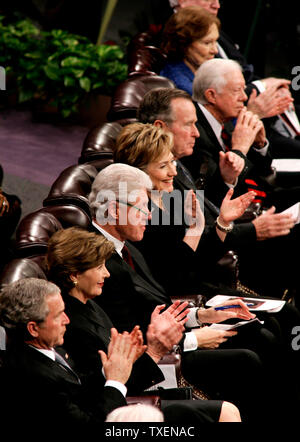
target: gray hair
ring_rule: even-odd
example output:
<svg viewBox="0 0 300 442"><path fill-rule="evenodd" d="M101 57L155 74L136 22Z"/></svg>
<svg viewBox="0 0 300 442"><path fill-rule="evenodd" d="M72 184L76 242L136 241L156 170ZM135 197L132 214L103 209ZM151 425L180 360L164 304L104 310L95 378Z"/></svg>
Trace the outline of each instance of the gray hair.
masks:
<svg viewBox="0 0 300 442"><path fill-rule="evenodd" d="M7 332L19 332L20 337L25 340L28 336L27 327L28 322L33 321L40 323L45 320L49 312L48 306L46 300L48 296L56 293L60 293L60 289L54 284L46 280L35 278L25 278L9 284L3 288L0 294L0 324L5 328Z"/></svg>
<svg viewBox="0 0 300 442"><path fill-rule="evenodd" d="M106 422L163 422L164 418L163 413L158 408L151 405L137 403L131 405L120 407L114 410L108 414L106 418Z"/></svg>
<svg viewBox="0 0 300 442"><path fill-rule="evenodd" d="M174 88L156 88L152 89L145 94L141 102L137 111L137 118L139 122L153 124L157 120L161 120L166 123L173 123L174 121L172 102L174 100L180 98L192 101L191 95L186 92L180 89Z"/></svg>
<svg viewBox="0 0 300 442"><path fill-rule="evenodd" d="M206 61L200 66L196 72L193 83L193 99L201 104L207 104L207 100L205 96L205 91L210 88L214 89L220 94L228 81L228 75L233 71L239 70L242 73L242 69L239 63L233 60L228 59L214 58Z"/></svg>
<svg viewBox="0 0 300 442"><path fill-rule="evenodd" d="M91 191L89 195L89 200L92 216L101 219L105 219L109 201L115 201L119 199L129 201L133 201L137 198L137 193L144 189L150 191L153 187L151 179L146 173L139 169L129 165L120 163L115 163L106 167L98 173L92 185Z"/></svg>

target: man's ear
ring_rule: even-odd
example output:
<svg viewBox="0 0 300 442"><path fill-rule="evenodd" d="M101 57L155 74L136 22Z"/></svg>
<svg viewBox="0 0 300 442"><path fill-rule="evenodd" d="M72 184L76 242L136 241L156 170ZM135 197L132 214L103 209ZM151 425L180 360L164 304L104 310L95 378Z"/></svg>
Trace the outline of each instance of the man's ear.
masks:
<svg viewBox="0 0 300 442"><path fill-rule="evenodd" d="M164 129L168 128L167 127L167 124L162 120L158 120L160 119L156 120L155 120L153 124L154 126L163 128Z"/></svg>
<svg viewBox="0 0 300 442"><path fill-rule="evenodd" d="M27 323L27 329L30 335L35 338L38 337L39 333L38 332L38 326L36 322L35 321L31 321Z"/></svg>
<svg viewBox="0 0 300 442"><path fill-rule="evenodd" d="M115 201L109 201L107 211L108 209L108 214L110 218L117 220L119 217L119 207L117 202Z"/></svg>
<svg viewBox="0 0 300 442"><path fill-rule="evenodd" d="M204 93L204 95L208 103L213 104L215 104L216 100L216 94L217 96L215 89L211 88L208 88Z"/></svg>

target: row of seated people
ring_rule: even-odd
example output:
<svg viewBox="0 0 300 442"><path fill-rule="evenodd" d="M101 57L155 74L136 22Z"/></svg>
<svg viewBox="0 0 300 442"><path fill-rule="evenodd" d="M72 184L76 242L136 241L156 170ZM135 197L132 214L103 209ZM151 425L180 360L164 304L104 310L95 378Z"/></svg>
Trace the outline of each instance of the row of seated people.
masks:
<svg viewBox="0 0 300 442"><path fill-rule="evenodd" d="M126 290L126 278L123 283L120 283L121 272L116 265L121 263L111 259L107 262L107 266L111 275L111 284L105 287L101 296L102 305L106 307L104 309L107 313L109 310L109 316L113 318L113 322L118 325L118 329L124 330L137 321L143 324L141 328L145 330L145 328L149 322L149 315L151 312L151 308L149 308L149 304L156 303L160 298L163 303L165 299L169 303L165 297L163 297L163 292L157 293L157 286L150 285L152 293L152 299L149 299L150 295L149 288L149 280L144 282L145 286L144 289L145 303L147 297L147 305L141 304L137 306L135 302L130 304L130 291L132 294L132 289ZM227 372L232 369L232 363L234 362L235 366L240 364L243 369L239 372L245 374L245 367L242 366L246 363L245 358L246 357L248 370L251 365L249 360L252 356L252 364L256 360L257 356L264 359L264 365L271 367L274 363L274 353L270 351L269 345L271 345L268 338L265 342L266 330L267 332L267 337L271 330L260 328L257 330L251 330L250 334L252 344L243 342L243 338L247 340L247 335L249 331L241 337L243 343L242 348L252 346L250 353L235 347L242 345L239 341L230 340L233 347L227 353L226 361L224 360L225 352L218 353L218 351L214 351L213 358L214 363L215 365L218 360L221 356L222 362L222 369L227 373L226 378L231 374ZM220 393L227 386L223 385L219 385L216 381L216 373L211 369L213 368L209 363L211 352L208 354L203 350L199 352L195 349L196 352L183 352L185 362L183 366L185 371L185 376L195 383L207 387L213 394ZM168 154L167 169L172 171L171 176L177 176L174 172L174 161L171 155L171 148L175 148L172 144L172 137L166 135L162 130L151 125L146 125L140 124L138 125L132 125L124 129L118 142L119 154L122 154L122 148L126 151L126 139L132 142L132 137L136 140L137 131L142 131L146 140L149 140L148 135L154 133L158 136L158 140L161 141L164 147L163 154ZM118 171L119 164L112 164L103 169L94 181L90 198L91 207L93 208L99 197L99 189L110 190L116 189L116 184L126 179L126 168ZM243 398L239 397L239 392L234 390L231 385L230 390L225 392L239 402L245 416L251 419L251 413L253 413L253 406L257 411L257 405L253 396L253 386L251 386L251 391L243 391ZM126 239L137 240L141 239L141 231L139 228L133 236L132 226L118 226L118 230L110 230L108 226L102 225L101 227L109 234L108 238L117 237L116 232L120 232L120 228L123 233L121 239L126 240ZM195 372L193 374L190 370L191 365L195 367L196 362L201 364L202 371L205 365L209 372L205 374L205 379L199 380ZM197 337L196 347L205 348L207 343L204 338L207 328L204 328L197 333L194 330L193 334ZM136 250L132 249L133 245L130 245L133 259L137 259L137 264L134 271L137 272L137 265L139 265L142 269L144 275L146 263L141 264L140 258ZM144 200L143 208L139 206L141 198L137 198L137 201L130 204L133 208L138 209L147 216L147 209L145 203L146 194ZM135 175L131 177L131 185L135 182L135 186L140 185L135 170ZM144 157L148 153L149 143L142 144ZM221 342L226 341L229 337L234 335L225 333L223 333ZM68 243L73 257L74 253L73 244L70 237ZM262 377L263 385L259 387L260 395L266 386L264 377ZM141 275L139 275L138 281L134 282L140 287L138 293L140 297L141 283ZM165 265L162 273L170 273L168 272L173 269ZM193 237L198 237L202 235L201 225L196 227L200 227L200 231ZM141 147L136 141L136 145L131 146L133 150L135 148L140 149ZM197 311L198 319L203 315L203 311ZM256 356L253 360L253 344L258 355L256 352ZM154 141L153 145L154 157L157 146ZM126 162L129 162L130 150L127 149L128 157ZM128 266L125 266L126 273L131 272ZM181 95L181 99L190 102L186 97ZM156 162L150 160L149 165L145 164L146 167ZM159 253L165 249L164 244L163 243ZM180 257L176 256L173 260L173 264ZM213 318L206 318L206 322L210 322ZM186 243L190 249L194 246L190 244ZM281 361L287 361L287 358L280 358ZM286 379L284 379L284 387L286 390ZM153 185L145 184L141 188ZM116 202L121 203L120 198L117 198ZM284 325L280 319L280 328ZM155 174L151 178L154 183ZM297 311L291 312L297 316ZM126 138L122 143L122 136ZM144 316L147 316L144 312L148 313L148 319ZM91 170L91 165L87 165L87 166ZM122 289L122 295L120 292L120 286ZM204 311L206 315L209 309ZM166 250L169 255L170 257L170 251ZM126 299L125 294L129 297L129 299ZM118 147L115 153L116 155L118 152ZM83 166L79 166L78 169L83 168ZM102 201L105 199L101 198L98 200ZM292 325L289 319L289 326ZM156 183L158 191L160 189ZM184 282L184 283L188 282L187 278ZM285 336L290 336L288 332ZM256 335L256 339L254 341L254 335ZM116 166L117 168L112 168L112 166ZM145 218L142 225L143 227L144 225ZM277 321L274 317L271 319ZM244 411L246 406L247 412ZM37 229L37 225L35 225L35 229ZM118 282L117 287L116 286L116 281ZM136 288L134 292L138 292ZM285 329L285 333L289 331ZM266 353L266 346L266 345L268 350ZM288 351L286 347L284 351ZM118 162L121 159L117 158ZM217 344L214 341L214 346ZM148 171L149 175L151 176L150 172ZM213 379L211 377L213 372Z"/></svg>
<svg viewBox="0 0 300 442"><path fill-rule="evenodd" d="M207 328L205 327L198 332L194 332L197 338L196 347L202 348L201 352L195 349L194 351L188 352L188 351L183 353L184 359L184 363L182 367L184 369L185 375L189 379L196 384L208 389L214 398L219 395L223 396L223 394L227 397L232 398L238 403L241 408L243 417L250 420L254 418L255 420L259 417L257 411L257 391L264 398L266 398L266 390L269 391L267 384L264 377L262 375L263 382L255 392L250 390L249 385L245 386L245 390L241 396L240 392L233 388L233 383L229 382L230 387L230 391L226 391L226 386L217 382L218 373L216 373L216 367L212 370L211 352L207 353L202 349L205 348L203 338L204 340L204 334L207 333ZM284 314L280 319L272 317L272 321L270 321L270 317L267 317L266 326L257 330L251 330L251 335L252 347L249 343L249 334L247 337L247 333L242 336L240 341L236 341L233 339L234 333L228 334L223 334L221 340L227 341L229 337L233 338L229 340L231 342L231 346L229 351L227 353L227 359L220 361L220 354L215 350L213 354L213 358L214 366L215 364L224 376L226 372L226 379L228 380L232 370L232 363L236 366L240 364L241 370L240 372L243 373L244 378L246 371L242 369L246 364L247 359L247 369L248 371L250 366L252 373L254 366L257 370L257 374L261 372L259 370L263 367L263 371L267 368L271 368L274 363L274 359L275 353L273 348L271 352L269 334L271 333L275 333L274 328L270 331L270 322L272 322L274 327L273 321L276 322L276 327L282 328L284 331L285 339L288 335L290 338L290 328L288 331L286 327L287 323L284 320ZM107 265L108 269L111 275L108 281L109 286L106 283L102 294L100 298L102 302L99 303L103 306L105 306L104 311L109 312L109 316L113 319L114 324L118 326L116 327L121 330L128 329L125 325L136 323L136 318L140 323L140 320L143 324L142 328L144 332L147 324L149 324L149 316L151 312L151 308L148 308L143 305L140 305L135 312L135 321L131 322L136 305L128 302L127 310L123 300L119 308L117 307L122 297L120 291L120 287L116 288L115 286L114 277L120 277L120 273L116 271L114 265L109 266L109 262L113 263L113 260L109 259ZM167 117L165 113L164 118L166 118L166 123L168 123L175 138L178 137L178 144L175 143L176 139L174 141L174 145L169 142L164 144L169 144L169 151L164 151L165 154L168 153L169 157L164 163L167 163L167 167L168 171L172 171L167 173L167 179L160 181L168 181L168 185L177 178L177 183L180 177L179 170L181 174L181 178L183 178L182 172L183 174L185 171L185 179L188 174L179 161L178 162L176 169L174 163L174 158L170 157L170 155L174 155L178 161L181 157L187 156L186 152L179 152L176 148L180 147L179 138L179 134L175 129L172 119L167 120ZM176 273L174 277L174 269L173 267L173 273L169 273L172 271L172 265L168 269L168 265L160 266L160 276L161 280L158 282L163 283L163 289L170 293L170 288L166 284L169 282L173 282L174 278L177 283ZM134 136L134 141L136 141L137 134L141 131L153 131L153 129L148 127L144 127L132 125L127 133L125 128L124 131L121 135L121 140L123 135L123 143L126 146L126 142L128 143L128 139L126 141L126 137L130 138ZM222 217L222 210L221 210L218 221L217 228L219 232L225 233L225 237L230 236L230 230L233 226L230 226L230 219ZM55 210L58 215L59 210L63 213L62 218L64 218L64 216L67 212L66 207L63 208L55 205L54 200L55 199L51 199L54 195L49 195L49 200L44 204L50 204L50 200L52 205L46 208L42 209L39 213L48 213ZM148 164L131 163L132 159L128 156L124 155L124 151L122 154L122 149L118 150L117 148L115 155L117 154L120 155L114 158L118 162L126 162L134 166L149 169L145 166L150 166L150 163ZM197 131L194 126L195 125L194 110L190 107L189 109L185 109L187 115L191 115L192 122L191 127L193 132L189 134L190 139L190 143L186 145L187 148L192 146L190 145L195 143L195 138L197 138ZM179 100L179 104L183 107L188 103L191 104L186 95L179 95L172 97L171 102L172 102L171 107ZM155 250L155 258L159 256L162 250L162 256L166 256L170 258L170 251L168 247L164 247L167 243L162 243L160 248ZM63 191L59 196L69 197L73 201L68 200L66 206L71 207L70 211L74 210L75 205L74 200L75 202L74 194L78 193L78 189L71 195L66 195ZM138 268L141 263L139 262L140 258L137 259L136 250L132 249L132 244L131 247L131 251L133 251L133 260L137 260L137 262L132 270L125 266L127 273L133 271L138 274ZM102 175L106 188L109 188L110 183L113 182L113 176L109 175L110 167L105 167L104 171L107 170L107 175ZM195 245L190 243L190 238L186 238L182 239L182 237L177 240L177 246L182 246L182 242L185 244L182 249L186 248L186 244L192 251ZM191 365L195 365L195 363L197 368L200 364L203 371L204 369L203 378L205 379L199 379L197 374L191 370ZM297 310L292 310L287 308L287 305L284 312L287 316L286 310L289 310L289 315L293 314L294 316L294 322L290 321L291 317L289 316L289 328L293 324L297 323ZM147 305L153 305L152 302L157 303L158 299L160 299L168 304L171 302L163 297L161 292L159 297L154 300L153 297L151 300L147 299ZM139 212L143 213L144 210L147 216L147 209L140 207L141 200L138 198L134 205L133 203L134 209L143 209ZM179 265L180 266L180 254L173 256L173 260L169 261L176 265L176 272ZM202 236L201 225L196 227L200 228L196 235L192 235L198 242L196 247L201 243L199 239ZM202 311L197 310L198 320L200 319L201 315L206 314L209 309L205 309L207 310ZM151 269L155 276L158 276L157 268L155 272L155 259ZM157 112L160 118L154 118L154 121L150 121L151 123L155 123L155 120L160 120L164 122L162 118L162 113ZM242 352L238 349L240 345L243 349L247 348L247 349L251 348L250 352ZM288 379L281 379L284 385L284 389L286 390ZM180 116L175 108L175 120L180 120ZM106 156L106 158L101 157L101 162L103 159L109 163L113 161ZM288 356L288 360L292 359L297 358L295 353ZM190 278L187 278L181 281L182 285L190 281ZM155 102L162 104L158 97L154 95ZM93 174L91 167L91 164L85 166L89 168L89 174ZM128 237L124 236L121 238L125 239L132 239L127 230ZM294 392L291 403L296 401L296 395ZM166 135L159 133L159 138L165 139ZM284 283L286 288L290 282L289 280L285 280ZM79 197L78 200L82 205L84 198ZM258 229L253 222L252 230L254 227L257 233ZM150 286L152 285L150 292L153 291L153 282L154 281L150 282ZM206 316L206 321L201 322L215 322L214 320L210 321ZM295 378L291 377L291 382L295 388L295 386L293 383ZM84 167L83 165L78 167L78 170L82 169L83 171ZM161 209L160 205L161 203L159 200L157 207L159 209ZM48 238L45 245L48 252ZM26 247L26 243L26 240L23 245L25 246L22 248L23 252ZM270 407L270 415L272 415L273 411L272 407ZM125 179L125 170L123 175L121 174L122 179ZM138 287L140 284L141 274L139 274L139 280ZM279 414L283 413L283 409L279 409ZM119 139L118 146L122 145L122 141L120 141ZM192 177L188 177L191 183L193 182ZM252 234L252 242L255 243L255 240ZM182 145L183 140L181 140L181 148L186 147ZM143 276L145 279L145 266L143 270L144 274ZM149 293L146 295L145 293L145 298L149 298ZM169 88L166 92L172 94ZM94 130L94 135L97 135L97 130ZM146 281L148 285L148 293L149 291L149 285L149 281ZM285 347L283 352L287 352L287 347ZM116 168L113 175L115 176L117 172ZM119 201L116 201L119 205L123 203ZM143 249L143 253L146 253L147 249ZM148 264L152 264L152 261L148 260ZM191 269L187 268L182 270L188 271ZM123 290L126 287L125 283L123 287L121 283ZM271 392L270 399L275 391ZM122 128L122 126L118 127L117 125L117 130ZM82 211L85 215L88 213L83 210ZM255 413L253 415L254 407L256 407ZM54 216L54 222L58 219ZM85 197L87 196L86 189L85 190ZM141 236L141 231L138 231L139 235ZM283 358L278 358L281 360L287 360ZM105 232L105 228L103 225L102 228ZM215 234L215 227L212 232ZM256 356L251 352L255 351ZM179 121L183 126L183 121ZM226 349L228 343L224 345ZM146 171L150 176L149 170ZM152 113L155 110L151 108ZM120 180L120 176L117 180L119 182ZM99 178L98 183L102 181ZM191 189L191 185L189 184L189 189ZM88 222L91 223L91 217ZM110 232L116 234L116 231ZM114 123L113 127L116 128L116 126ZM186 180L184 185L187 186ZM249 314L246 309L245 313ZM277 339L275 339L276 344L277 346ZM295 370L296 364L293 365ZM141 111L138 115L142 115ZM97 180L93 181L97 184ZM193 190L197 190L197 186ZM227 204L229 199L231 198L227 198ZM291 230L287 226L286 229ZM195 280L199 283L199 279ZM154 182L153 177L151 182ZM196 204L195 199L193 204ZM219 346L219 341L216 345ZM259 360L259 363L256 367L256 365ZM165 128L161 123L159 124ZM36 224L35 229L38 228ZM167 249L165 255L165 248ZM210 256L208 260L210 263ZM91 160L94 161L95 157ZM206 205L209 203L207 200ZM75 224L78 225L76 220ZM151 226L152 227L156 227L155 225ZM213 256L216 251L214 250ZM174 115L172 115L172 116L174 120ZM102 229L100 233L103 233ZM179 262L175 262L179 259ZM79 272L80 274L85 272ZM198 291L200 286L198 285ZM208 290L207 286L205 290ZM246 341L248 336L248 342ZM134 118L136 118L136 113ZM218 237L216 239L218 242ZM156 297L158 295L156 292ZM273 339L275 336L273 334ZM253 387L251 385L251 390ZM62 202L62 199L59 201ZM196 257L199 259L199 256ZM125 122L121 120L121 122ZM172 130L174 126L174 130ZM234 215L236 216L236 212ZM154 231L152 228L152 232ZM205 236L203 233L203 237ZM219 238L222 242L221 238ZM123 266L126 264L122 264ZM268 278L268 282L270 281ZM155 296L155 292L153 295ZM268 402L268 406L270 405ZM78 286L78 280L77 283ZM157 292L157 286L156 289ZM250 377L250 371L249 374Z"/></svg>

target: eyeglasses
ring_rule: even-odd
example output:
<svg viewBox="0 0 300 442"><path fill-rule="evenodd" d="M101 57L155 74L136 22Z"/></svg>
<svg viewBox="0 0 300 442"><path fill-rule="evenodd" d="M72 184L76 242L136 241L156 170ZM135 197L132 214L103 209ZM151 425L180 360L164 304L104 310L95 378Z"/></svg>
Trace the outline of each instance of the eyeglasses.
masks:
<svg viewBox="0 0 300 442"><path fill-rule="evenodd" d="M124 205L126 205L133 208L147 216L150 216L148 215L152 213L151 212L147 207L147 211L140 208L128 202L127 202L120 200L115 200L118 202Z"/></svg>

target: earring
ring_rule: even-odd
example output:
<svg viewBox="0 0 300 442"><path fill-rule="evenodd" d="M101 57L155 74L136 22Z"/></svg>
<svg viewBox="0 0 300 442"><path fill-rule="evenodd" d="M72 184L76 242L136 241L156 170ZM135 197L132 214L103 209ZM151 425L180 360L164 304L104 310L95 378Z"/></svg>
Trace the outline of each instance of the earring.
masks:
<svg viewBox="0 0 300 442"><path fill-rule="evenodd" d="M76 287L78 283L77 280L75 280L73 281L74 287Z"/></svg>

